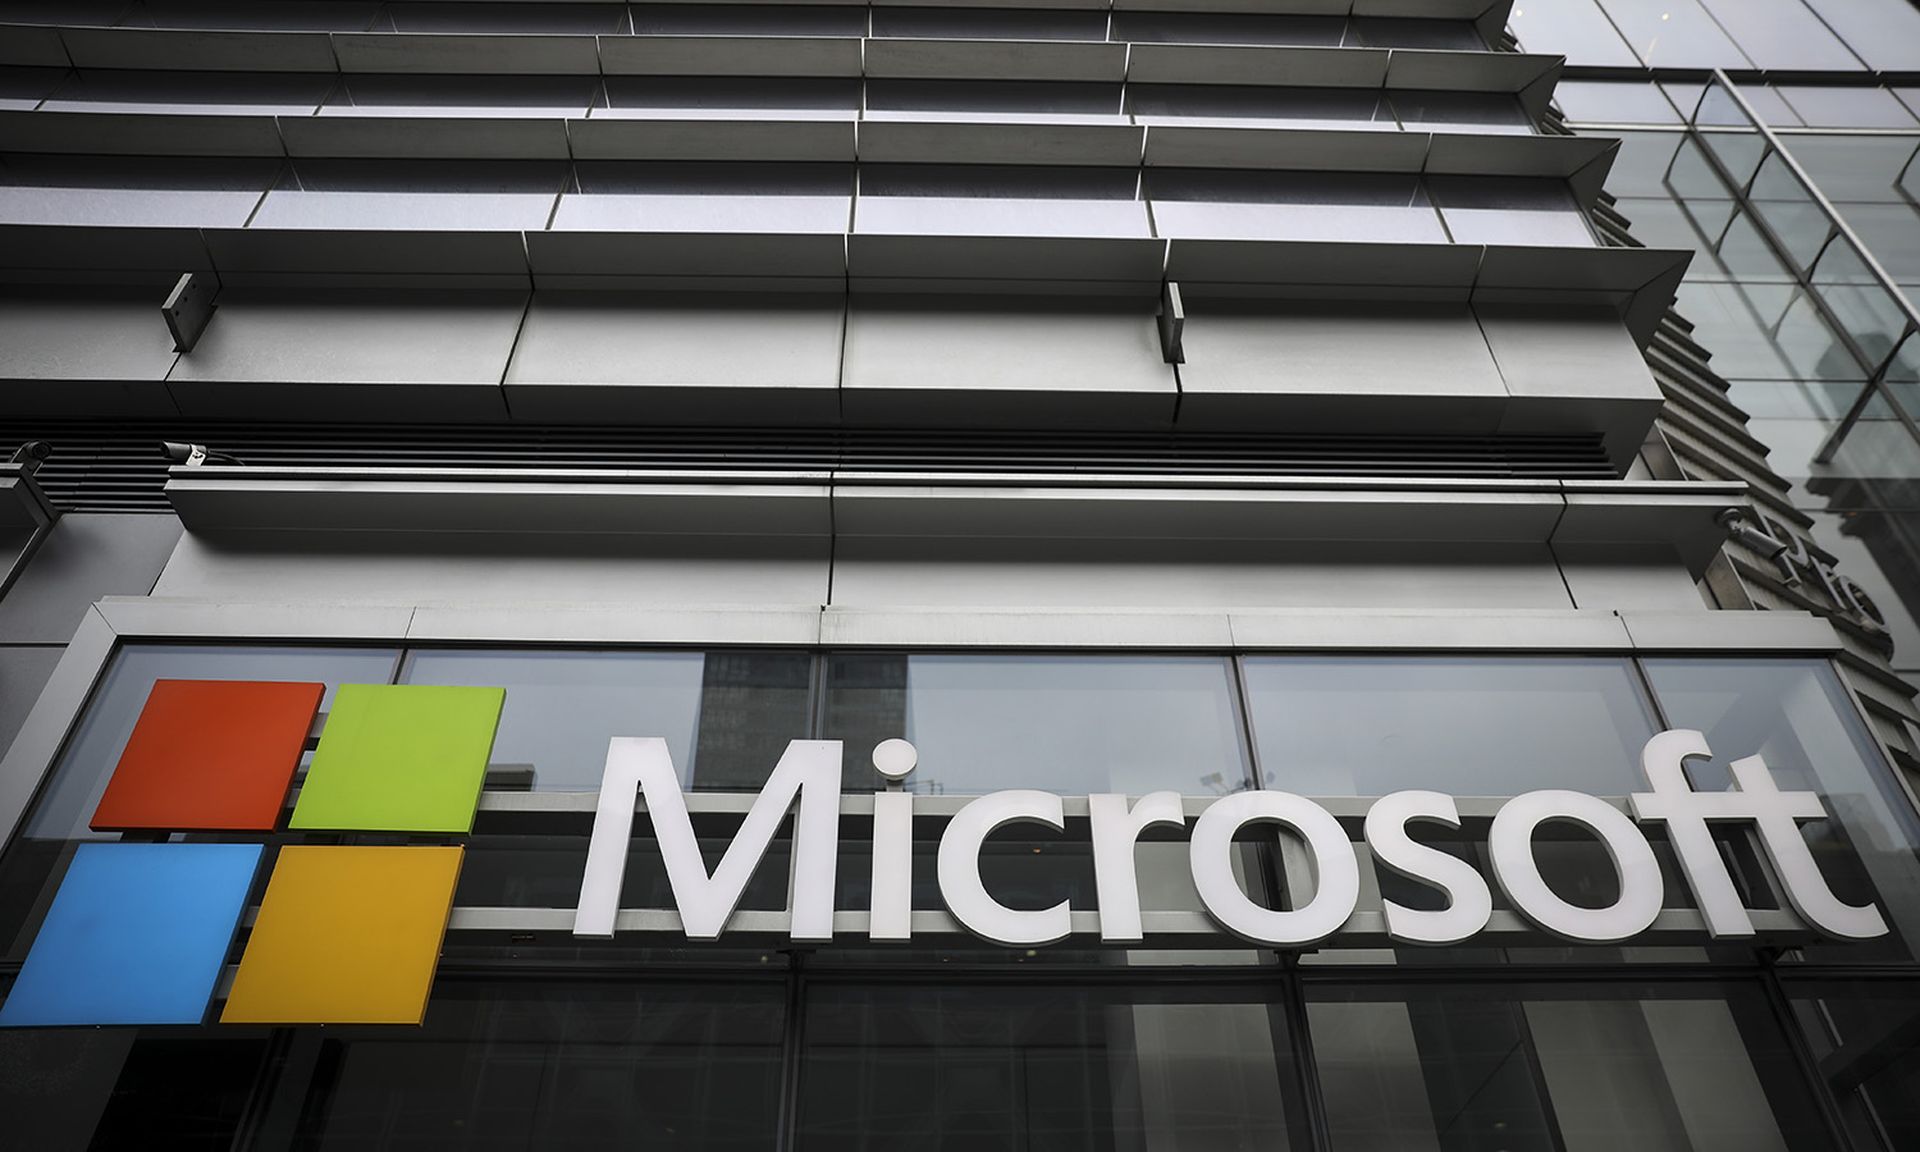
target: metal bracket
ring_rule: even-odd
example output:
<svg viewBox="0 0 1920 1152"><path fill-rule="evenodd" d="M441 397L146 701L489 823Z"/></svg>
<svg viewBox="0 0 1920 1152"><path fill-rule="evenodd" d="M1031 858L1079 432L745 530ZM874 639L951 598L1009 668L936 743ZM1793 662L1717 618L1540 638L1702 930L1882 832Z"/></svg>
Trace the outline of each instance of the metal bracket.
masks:
<svg viewBox="0 0 1920 1152"><path fill-rule="evenodd" d="M174 351L181 353L191 352L208 325L216 306L214 300L218 290L209 276L183 273L162 305L162 314L174 341Z"/></svg>
<svg viewBox="0 0 1920 1152"><path fill-rule="evenodd" d="M1157 322L1164 361L1170 364L1184 364L1182 341L1185 315L1181 294L1177 282L1167 281L1163 283Z"/></svg>

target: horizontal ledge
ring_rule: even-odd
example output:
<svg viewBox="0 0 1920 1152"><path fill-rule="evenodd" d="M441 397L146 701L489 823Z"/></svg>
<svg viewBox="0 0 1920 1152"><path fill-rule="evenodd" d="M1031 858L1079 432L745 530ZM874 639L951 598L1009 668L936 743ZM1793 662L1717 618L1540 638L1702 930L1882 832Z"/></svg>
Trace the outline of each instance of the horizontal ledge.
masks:
<svg viewBox="0 0 1920 1152"><path fill-rule="evenodd" d="M540 908L455 907L447 928L454 933L504 933L571 934L574 909ZM1145 940L1128 946L1248 948L1250 944L1223 931L1205 912L1142 910L1141 923ZM1633 940L1639 945L1702 944L1708 940L1704 918L1694 909L1663 908L1650 928ZM717 943L788 942L790 915L784 911L737 910ZM1804 944L1816 938L1792 913L1772 910L1749 911L1756 935L1738 942L1751 947L1786 947ZM1496 910L1472 943L1483 946L1545 946L1565 943L1539 931L1513 911ZM1391 947L1383 911L1365 909L1356 911L1336 934L1316 947ZM685 938L679 912L666 909L621 909L614 920L616 933ZM947 911L914 910L911 923L913 936L973 938ZM835 911L832 925L838 943L865 945L870 915L860 911ZM1099 941L1099 912L1075 910L1071 914L1071 940Z"/></svg>
<svg viewBox="0 0 1920 1152"><path fill-rule="evenodd" d="M1691 482L1500 480L1463 481L1189 478L1178 484L1137 476L1063 478L1015 474L985 484L975 477L810 473L568 472L553 474L514 470L257 469L230 465L172 469L166 492L189 531L225 530L582 533L1028 539L1279 541L1350 541L1671 544L1697 575L1725 537L1719 513L1744 501L1742 484Z"/></svg>
<svg viewBox="0 0 1920 1152"><path fill-rule="evenodd" d="M488 790L481 793L478 812L503 815L595 814L600 794L586 791L508 791ZM758 798L757 792L686 792L683 797L689 816L744 818ZM948 820L979 796L954 794L913 795L914 817L931 821ZM1354 834L1378 797L1308 797L1339 820ZM1454 797L1462 822L1484 824L1490 822L1510 797ZM851 793L841 795L838 809L842 817L871 818L876 793ZM1090 804L1086 794L1061 796L1063 816L1069 821L1083 823L1089 819ZM1182 796L1182 812L1191 822L1222 796ZM1625 814L1630 814L1625 796L1594 797ZM635 813L646 813L645 798L636 798ZM1085 840L1083 828L1077 836L1071 829L1065 840ZM1646 831L1659 834L1660 826L1648 825ZM1249 835L1258 839L1262 834L1250 828ZM1543 826L1539 835L1546 836L1551 826Z"/></svg>

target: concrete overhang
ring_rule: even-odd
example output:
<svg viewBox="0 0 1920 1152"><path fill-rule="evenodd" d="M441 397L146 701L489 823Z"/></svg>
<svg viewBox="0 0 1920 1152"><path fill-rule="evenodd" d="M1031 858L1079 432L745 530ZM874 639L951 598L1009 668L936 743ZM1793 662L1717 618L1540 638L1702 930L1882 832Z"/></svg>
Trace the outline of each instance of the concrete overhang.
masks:
<svg viewBox="0 0 1920 1152"><path fill-rule="evenodd" d="M1201 541L1668 545L1697 576L1725 540L1720 512L1745 503L1744 484L1610 481L1355 479L1154 475L1003 475L964 478L920 473L744 472L308 469L205 466L173 469L165 490L189 532L351 532L696 536L951 538Z"/></svg>

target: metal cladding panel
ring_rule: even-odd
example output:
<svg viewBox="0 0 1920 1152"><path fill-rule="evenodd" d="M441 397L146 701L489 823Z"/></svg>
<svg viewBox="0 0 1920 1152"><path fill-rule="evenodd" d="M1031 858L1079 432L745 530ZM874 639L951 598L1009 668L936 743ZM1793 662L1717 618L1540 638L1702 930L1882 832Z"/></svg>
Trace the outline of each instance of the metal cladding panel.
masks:
<svg viewBox="0 0 1920 1152"><path fill-rule="evenodd" d="M763 419L786 418L813 425L837 418L844 298L822 294L691 298L650 293L537 293L529 311L504 382L510 404L518 418L586 418L603 415L656 422L694 423L721 420L745 405Z"/></svg>
<svg viewBox="0 0 1920 1152"><path fill-rule="evenodd" d="M66 644L90 604L104 595L147 595L183 532L180 521L173 515L68 513L57 521L0 604L0 643Z"/></svg>
<svg viewBox="0 0 1920 1152"><path fill-rule="evenodd" d="M909 608L949 607L1116 608L1149 605L1166 609L1223 608L1390 607L1538 609L1571 607L1565 586L1545 545L1478 546L1446 549L1389 544L1287 544L1260 550L1244 545L1168 541L1142 547L1069 542L968 540L928 541L848 539L836 549L833 605L844 607Z"/></svg>
<svg viewBox="0 0 1920 1152"><path fill-rule="evenodd" d="M177 357L160 311L161 294L130 290L78 293L44 289L33 293L16 291L0 298L0 381L0 407L17 414L33 402L21 393L40 381L163 381Z"/></svg>
<svg viewBox="0 0 1920 1152"><path fill-rule="evenodd" d="M504 373L527 294L496 292L443 293L426 300L415 294L277 291L223 292L217 316L191 354L180 359L169 380L177 384L200 382L246 382L267 390L281 383L458 384L496 386Z"/></svg>
<svg viewBox="0 0 1920 1152"><path fill-rule="evenodd" d="M49 680L64 650L53 646L0 646L0 756L4 754L23 725L30 710Z"/></svg>
<svg viewBox="0 0 1920 1152"><path fill-rule="evenodd" d="M1161 356L1151 305L1095 307L1051 301L967 300L892 301L855 296L849 309L842 403L849 419L906 424L947 423L974 409L976 417L1015 423L1054 422L1099 425L1153 420L1170 423L1177 389L1173 369Z"/></svg>
<svg viewBox="0 0 1920 1152"><path fill-rule="evenodd" d="M599 46L601 70L608 75L728 76L771 77L800 76L861 76L863 40L852 38L809 37L803 38L738 36L635 36L601 36Z"/></svg>
<svg viewBox="0 0 1920 1152"><path fill-rule="evenodd" d="M771 538L711 535L704 538L553 534L511 537L479 532L405 536L384 532L305 535L233 533L187 537L153 590L156 596L257 601L263 588L288 601L514 605L526 603L533 588L543 602L591 604L754 605L824 604L828 600L830 540L824 538Z"/></svg>
<svg viewBox="0 0 1920 1152"><path fill-rule="evenodd" d="M1432 430L1489 432L1496 428L1508 395L1494 359L1469 310L1458 306L1375 306L1260 303L1231 308L1222 300L1209 309L1190 312L1185 326L1182 423L1192 420L1214 426L1283 413L1314 421L1316 426L1351 425L1363 405L1370 419L1396 428L1411 420Z"/></svg>

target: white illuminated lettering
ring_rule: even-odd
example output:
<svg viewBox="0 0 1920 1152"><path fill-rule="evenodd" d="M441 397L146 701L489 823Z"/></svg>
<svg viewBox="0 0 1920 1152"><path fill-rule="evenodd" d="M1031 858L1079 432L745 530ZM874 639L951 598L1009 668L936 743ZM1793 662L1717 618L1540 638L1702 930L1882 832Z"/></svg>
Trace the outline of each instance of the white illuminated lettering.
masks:
<svg viewBox="0 0 1920 1152"><path fill-rule="evenodd" d="M1035 823L1057 830L1064 830L1063 804L1059 795L1033 790L1007 790L980 797L966 804L950 821L939 843L937 864L939 887L949 911L962 926L988 941L1011 946L1033 946L1057 942L1071 934L1070 904L1064 900L1044 910L1010 910L987 893L979 871L979 852L986 838L999 828L1016 823Z"/></svg>
<svg viewBox="0 0 1920 1152"><path fill-rule="evenodd" d="M1658 862L1644 836L1627 816L1600 798L1564 790L1541 790L1520 795L1504 804L1493 821L1487 844L1495 877L1517 911L1540 928L1559 937L1582 943L1620 943L1650 928L1661 909L1664 886ZM1620 894L1614 905L1600 910L1569 904L1552 891L1539 870L1532 842L1539 824L1551 821L1575 823L1599 837L1619 877Z"/></svg>
<svg viewBox="0 0 1920 1152"><path fill-rule="evenodd" d="M1397 942L1433 945L1458 944L1483 931L1492 912L1491 892L1484 878L1467 861L1413 840L1405 827L1410 821L1423 820L1458 830L1460 822L1454 798L1437 792L1409 790L1383 797L1370 806L1365 822L1365 836L1371 852L1381 865L1398 874L1441 889L1448 896L1449 906L1443 910L1416 910L1382 899L1389 937Z"/></svg>
<svg viewBox="0 0 1920 1152"><path fill-rule="evenodd" d="M1098 794L1088 797L1100 927L1103 942L1137 942L1143 940L1134 847L1141 832L1150 825L1185 827L1181 797L1171 791L1149 794L1130 806L1125 795Z"/></svg>
<svg viewBox="0 0 1920 1152"><path fill-rule="evenodd" d="M573 933L577 936L613 936L637 795L643 795L687 938L718 939L786 813L799 800L793 835L790 936L799 941L831 940L837 847L841 748L840 741L791 740L713 873L708 874L666 742L657 738L616 737L610 740Z"/></svg>
<svg viewBox="0 0 1920 1152"><path fill-rule="evenodd" d="M1336 933L1356 909L1359 887L1358 865L1352 843L1326 808L1295 794L1273 791L1249 791L1218 799L1198 818L1190 838L1190 867L1197 890L1209 914L1228 931L1254 943L1290 947L1313 945ZM1265 908L1251 900L1241 887L1231 867L1232 841L1241 828L1250 823L1278 824L1292 829L1303 837L1314 861L1315 885L1313 897L1302 906L1283 911Z"/></svg>

